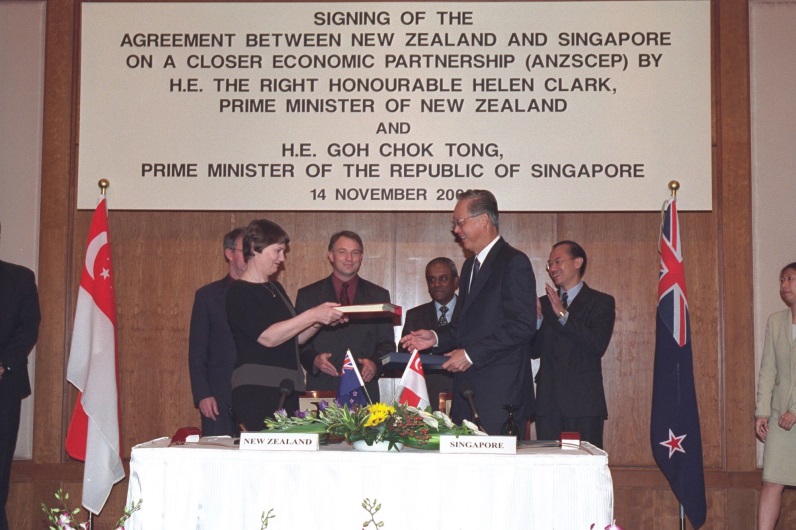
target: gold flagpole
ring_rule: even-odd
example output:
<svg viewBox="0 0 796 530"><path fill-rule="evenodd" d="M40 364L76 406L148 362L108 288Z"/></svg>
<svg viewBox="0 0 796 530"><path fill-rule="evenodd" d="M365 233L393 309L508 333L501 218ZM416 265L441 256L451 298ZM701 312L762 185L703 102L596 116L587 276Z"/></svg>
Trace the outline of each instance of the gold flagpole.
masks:
<svg viewBox="0 0 796 530"><path fill-rule="evenodd" d="M109 181L103 178L98 181L98 185L101 191L101 196L105 196L107 189L110 185ZM88 528L94 528L94 523L95 523L93 511L87 510L89 518L88 521Z"/></svg>
<svg viewBox="0 0 796 530"><path fill-rule="evenodd" d="M668 183L668 186L671 191L671 196L676 199L678 188L679 190L680 184L677 180L673 180ZM679 526L680 530L685 530L685 519L684 508L681 502L679 505Z"/></svg>

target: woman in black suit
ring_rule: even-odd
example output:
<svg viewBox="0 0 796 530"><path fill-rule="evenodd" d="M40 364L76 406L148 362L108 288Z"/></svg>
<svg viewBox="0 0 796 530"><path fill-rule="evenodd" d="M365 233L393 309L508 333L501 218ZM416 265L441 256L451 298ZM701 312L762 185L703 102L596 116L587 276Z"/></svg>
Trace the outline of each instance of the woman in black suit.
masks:
<svg viewBox="0 0 796 530"><path fill-rule="evenodd" d="M335 325L345 320L344 314L334 308L340 304L326 302L298 315L293 305L281 284L271 280L285 261L285 251L290 238L279 225L261 218L249 224L244 233L243 251L247 266L245 273L230 285L227 295L227 317L237 349L237 358L232 377L232 406L237 418L249 430L261 430L265 419L274 413L280 401L280 389L288 380L297 392L305 389L304 375L298 359L298 346L313 336L322 325ZM298 396L293 392L284 403L284 409L291 411L298 409Z"/></svg>

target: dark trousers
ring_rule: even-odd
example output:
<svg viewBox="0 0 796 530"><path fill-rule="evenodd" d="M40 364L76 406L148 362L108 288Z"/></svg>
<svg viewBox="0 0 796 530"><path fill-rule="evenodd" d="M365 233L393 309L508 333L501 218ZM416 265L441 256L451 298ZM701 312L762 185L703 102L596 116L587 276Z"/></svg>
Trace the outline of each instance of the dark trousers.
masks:
<svg viewBox="0 0 796 530"><path fill-rule="evenodd" d="M9 387L0 380L0 530L8 530L9 526L5 509L9 491L11 466L13 461L19 427L21 410L21 400Z"/></svg>
<svg viewBox="0 0 796 530"><path fill-rule="evenodd" d="M202 436L222 436L224 435L235 436L236 426L228 407L218 402L219 414L215 421L200 414L201 418L201 424Z"/></svg>
<svg viewBox="0 0 796 530"><path fill-rule="evenodd" d="M537 416L536 421L537 438L540 440L560 440L561 436L561 432L576 432L580 433L581 441L586 441L601 449L603 448L603 436L604 418L597 416L575 417L562 417L558 411L553 411L552 413L541 416Z"/></svg>

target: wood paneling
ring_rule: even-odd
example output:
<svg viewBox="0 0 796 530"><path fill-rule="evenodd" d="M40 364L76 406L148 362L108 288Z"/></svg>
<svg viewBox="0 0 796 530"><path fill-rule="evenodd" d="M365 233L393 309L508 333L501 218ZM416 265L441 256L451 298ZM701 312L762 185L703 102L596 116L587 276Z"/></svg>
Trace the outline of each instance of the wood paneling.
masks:
<svg viewBox="0 0 796 530"><path fill-rule="evenodd" d="M279 277L293 301L298 287L330 274L325 250L332 231L348 229L358 232L366 243L362 276L389 289L395 302L407 309L428 300L423 274L425 264L435 256L449 256L460 266L465 257L449 231L450 213L296 212L138 212L113 210L113 184L109 191L110 220L117 298L124 455L129 458L132 445L160 436L169 436L179 427L199 424L199 416L192 403L187 366L187 335L194 290L225 273L220 239L227 230L264 216L282 225L292 238L285 266ZM709 511L706 529L753 527L761 472L755 469L755 449L752 429L754 365L751 317L751 259L747 3L743 0L713 2L713 212L683 212L681 221L691 317L695 375L700 409ZM589 256L588 284L617 297L617 319L614 335L603 363L609 409L605 438L615 482L615 518L626 528L660 529L677 527L677 502L651 458L648 432L654 346L660 216L657 212L624 213L502 213L501 234L530 256L540 289L548 279L543 267L553 242L571 238L583 244ZM37 362L33 461L14 463L9 511L13 528L26 529L44 526L39 504L61 486L80 499L82 465L66 458L61 443L75 395L63 378L79 277L91 212L74 211L76 120L74 57L78 4L73 0L48 0L41 239L39 279L43 317ZM97 519L97 528L112 528L125 500L126 480L113 489L105 515ZM785 494L781 529L796 524L796 493Z"/></svg>

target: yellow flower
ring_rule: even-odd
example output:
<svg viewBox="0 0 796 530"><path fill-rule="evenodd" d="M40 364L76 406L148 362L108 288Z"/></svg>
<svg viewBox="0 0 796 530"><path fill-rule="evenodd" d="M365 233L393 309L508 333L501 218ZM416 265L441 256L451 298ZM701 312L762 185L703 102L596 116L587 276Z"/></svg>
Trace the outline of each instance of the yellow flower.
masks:
<svg viewBox="0 0 796 530"><path fill-rule="evenodd" d="M382 423L391 415L395 413L395 408L382 403L376 403L367 407L369 414L368 418L364 425L366 427L370 427L378 425Z"/></svg>

